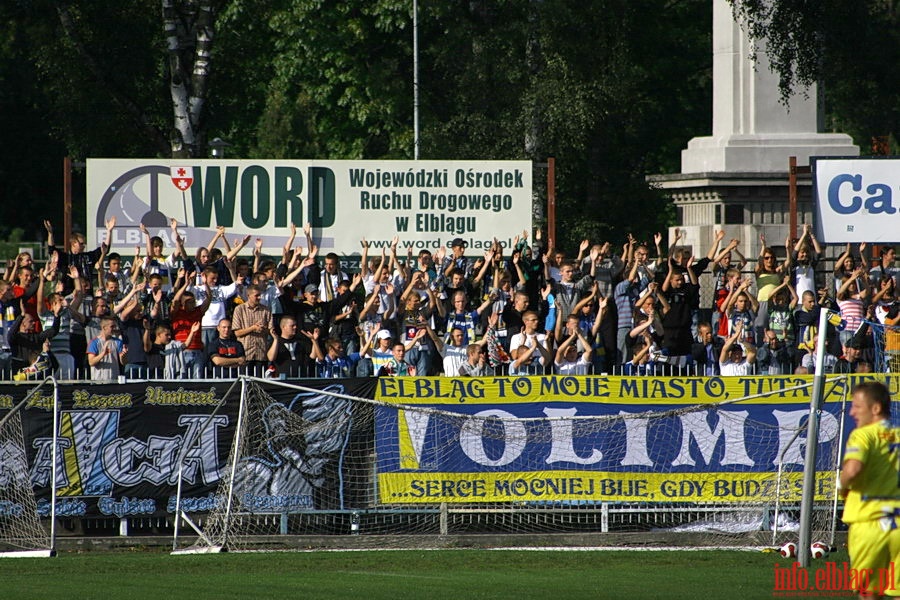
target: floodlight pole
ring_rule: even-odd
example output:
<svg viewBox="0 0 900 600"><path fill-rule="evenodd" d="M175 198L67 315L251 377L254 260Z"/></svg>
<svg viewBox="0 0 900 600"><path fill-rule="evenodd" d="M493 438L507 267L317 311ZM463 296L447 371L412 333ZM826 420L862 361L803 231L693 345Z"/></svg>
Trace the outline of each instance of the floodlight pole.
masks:
<svg viewBox="0 0 900 600"><path fill-rule="evenodd" d="M414 102L413 106L414 114L414 159L419 160L419 88L418 43L417 0L413 0L413 80Z"/></svg>
<svg viewBox="0 0 900 600"><path fill-rule="evenodd" d="M72 194L72 176L73 162L71 158L67 156L63 160L63 169L64 173L63 186L63 233L62 240L63 246L67 251L70 247L70 238L72 227L72 205L73 201ZM59 239L54 241L58 243Z"/></svg>
<svg viewBox="0 0 900 600"><path fill-rule="evenodd" d="M548 157L547 162L547 205L548 209L547 214L547 248L556 247L556 194L555 171L555 157Z"/></svg>
<svg viewBox="0 0 900 600"><path fill-rule="evenodd" d="M824 370L824 360L829 310L825 306L820 306L820 311L817 337L816 362L809 416L807 426L806 449L803 478L799 536L797 552L801 568L809 567L811 557L810 552L812 514L815 490L816 466L819 425L819 420L823 401L825 377Z"/></svg>

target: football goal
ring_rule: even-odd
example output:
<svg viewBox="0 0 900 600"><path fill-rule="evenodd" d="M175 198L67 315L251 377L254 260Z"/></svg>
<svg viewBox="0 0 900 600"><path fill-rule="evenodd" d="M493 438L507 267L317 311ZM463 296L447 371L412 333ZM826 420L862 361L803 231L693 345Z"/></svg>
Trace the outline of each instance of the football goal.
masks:
<svg viewBox="0 0 900 600"><path fill-rule="evenodd" d="M619 399L582 398L577 402L549 399L535 404L534 414L517 415L506 405L459 402L435 406L413 396L393 402L351 395L341 380L315 387L242 377L237 425L212 512L202 514L181 513L173 545L175 552L208 552L338 546L432 546L455 535L480 534L580 535L590 533L637 534L635 544L710 546L774 546L796 537L799 524L811 379L788 377L753 394L733 395L720 402L671 404L646 402L640 409ZM820 423L812 526L815 540L833 541L838 511L834 482L839 461L849 383L846 377L829 377ZM686 378L665 385L722 385L722 379ZM591 385L591 378L554 381L561 386ZM526 386L519 378L503 378L499 385ZM471 380L457 385L490 386L492 382ZM178 493L178 506L191 504Z"/></svg>
<svg viewBox="0 0 900 600"><path fill-rule="evenodd" d="M0 557L38 557L54 555L55 532L55 489L57 461L57 422L58 390L56 380L49 378L37 384L18 404L5 409L0 408ZM36 499L29 470L28 450L25 446L22 415L26 409L53 410L52 476L52 492L49 504L40 512ZM46 526L41 520L41 512L50 517Z"/></svg>

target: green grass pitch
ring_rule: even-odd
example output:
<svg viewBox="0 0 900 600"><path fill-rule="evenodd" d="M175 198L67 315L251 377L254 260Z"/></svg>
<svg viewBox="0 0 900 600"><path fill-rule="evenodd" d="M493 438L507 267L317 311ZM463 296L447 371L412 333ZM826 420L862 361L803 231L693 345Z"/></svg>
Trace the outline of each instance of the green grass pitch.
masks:
<svg viewBox="0 0 900 600"><path fill-rule="evenodd" d="M173 556L157 552L105 552L63 553L53 559L5 559L0 563L3 573L0 584L4 600L42 598L116 598L166 600L174 598L197 600L208 598L304 598L327 599L361 598L368 600L408 598L449 599L549 599L554 600L610 598L708 598L753 599L773 597L774 565L791 563L776 553L741 551L699 551L405 550L401 551L302 552ZM839 562L847 560L845 551L824 559ZM822 566L824 561L813 561L813 567Z"/></svg>

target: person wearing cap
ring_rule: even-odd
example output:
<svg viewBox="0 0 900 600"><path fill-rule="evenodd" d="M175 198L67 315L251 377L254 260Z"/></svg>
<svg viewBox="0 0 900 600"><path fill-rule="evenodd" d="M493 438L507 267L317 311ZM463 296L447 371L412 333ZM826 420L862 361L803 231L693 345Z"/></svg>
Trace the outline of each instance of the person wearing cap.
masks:
<svg viewBox="0 0 900 600"><path fill-rule="evenodd" d="M441 267L441 271L445 277L449 277L454 269L458 269L462 271L467 278L471 272L471 264L465 256L465 252L468 244L463 238L454 238L449 245L451 252L443 261Z"/></svg>
<svg viewBox="0 0 900 600"><path fill-rule="evenodd" d="M870 333L870 324L865 320L847 342L842 345L842 353L837 362L834 369L834 373L865 373L872 372L872 366L874 362L874 350Z"/></svg>
<svg viewBox="0 0 900 600"><path fill-rule="evenodd" d="M755 347L748 342L740 343L744 326L743 322L738 321L732 334L725 342L720 353L719 360L720 371L722 376L744 376L753 374L757 351Z"/></svg>
<svg viewBox="0 0 900 600"><path fill-rule="evenodd" d="M307 283L303 289L303 301L295 304L292 308L300 331L312 334L318 328L320 333L320 343L328 335L335 316L340 313L353 297L353 291L360 281L360 277L356 277L350 285L343 291L338 290L338 294L332 301L320 301L319 287L313 283ZM311 342L308 337L302 335L300 339L302 346L301 352L305 355L309 354Z"/></svg>
<svg viewBox="0 0 900 600"><path fill-rule="evenodd" d="M376 323L361 349L359 354L363 357L360 363L357 376L373 376L378 373L382 366L388 363L392 356L392 347L393 335L388 328L382 328L382 323Z"/></svg>
<svg viewBox="0 0 900 600"><path fill-rule="evenodd" d="M316 284L308 283L302 289L302 301L293 305L293 313L300 331L311 333L318 330L320 336L321 341L327 333L330 320L330 313L328 309L333 302L323 303L319 301L319 289ZM309 343L304 342L305 338L299 338L302 345L301 351L305 356L311 350Z"/></svg>

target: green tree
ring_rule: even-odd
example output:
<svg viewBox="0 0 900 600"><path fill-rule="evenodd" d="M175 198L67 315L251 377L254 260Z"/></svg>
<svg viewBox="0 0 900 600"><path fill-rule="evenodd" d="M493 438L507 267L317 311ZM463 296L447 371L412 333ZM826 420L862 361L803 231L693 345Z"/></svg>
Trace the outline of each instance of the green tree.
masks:
<svg viewBox="0 0 900 600"><path fill-rule="evenodd" d="M162 4L145 0L125 0L117 2L113 10L108 2L90 0L38 1L9 8L11 18L27 38L26 57L37 76L50 122L73 156L176 156L205 154L205 113L216 7L211 0L163 0Z"/></svg>
<svg viewBox="0 0 900 600"><path fill-rule="evenodd" d="M206 137L222 136L234 144L236 156L260 158L410 159L413 154L412 0L349 0L337 4L315 0L233 0L223 3L166 0L162 19L157 2L125 0L112 9L100 0L37 1L0 9L20 33L20 45L3 66L18 78L31 81L47 129L74 157L171 156L174 151L201 156ZM671 223L672 209L645 181L645 174L677 170L678 152L692 135L709 127L711 5L707 0L598 0L581 4L555 0L473 0L422 3L419 8L421 157L429 159L557 159L559 244L570 248L584 237L621 242L628 231L645 237ZM213 60L201 83L192 77L196 54L207 55ZM543 170L536 169L536 200L543 204Z"/></svg>
<svg viewBox="0 0 900 600"><path fill-rule="evenodd" d="M865 142L873 140L872 149L863 148L863 152L894 153L900 149L897 144L900 131L900 87L896 83L900 75L900 11L895 1L873 0L807 2L795 0L729 0L737 16L745 20L750 34L756 39L765 40L766 53L778 76L783 97L787 98L791 91L816 83L824 89L829 128L850 133L855 139Z"/></svg>
<svg viewBox="0 0 900 600"><path fill-rule="evenodd" d="M711 59L709 47L711 12L708 2L601 1L584 4L547 0L540 2L489 2L458 4L454 10L435 16L439 30L447 33L426 47L426 60L433 70L422 77L425 82L439 81L440 85L422 85L430 114L425 126L423 152L428 157L467 158L529 158L540 162L553 155L558 165L558 238L561 246L571 248L581 239L623 239L627 230L646 236L672 221L671 207L644 182L644 174L678 169L678 152L692 135L708 127Z"/></svg>

